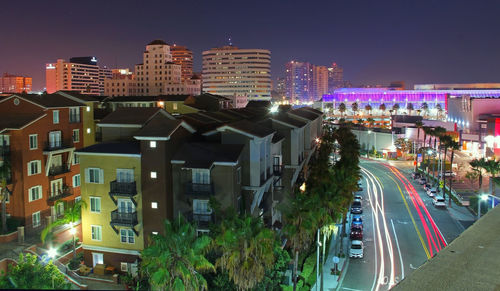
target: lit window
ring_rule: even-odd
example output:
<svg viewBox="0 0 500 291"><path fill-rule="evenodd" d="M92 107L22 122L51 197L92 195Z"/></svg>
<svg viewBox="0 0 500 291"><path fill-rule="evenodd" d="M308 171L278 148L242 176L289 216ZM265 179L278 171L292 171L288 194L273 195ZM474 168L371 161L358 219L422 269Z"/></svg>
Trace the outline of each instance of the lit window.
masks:
<svg viewBox="0 0 500 291"><path fill-rule="evenodd" d="M90 112L90 106L87 106L86 109L87 112Z"/></svg>
<svg viewBox="0 0 500 291"><path fill-rule="evenodd" d="M151 172L150 174L151 178L156 179L157 177L157 172Z"/></svg>
<svg viewBox="0 0 500 291"><path fill-rule="evenodd" d="M59 112L58 110L54 110L53 113L53 124L58 124L59 122Z"/></svg>
<svg viewBox="0 0 500 291"><path fill-rule="evenodd" d="M91 238L92 240L101 241L102 239L102 227L100 226L95 225L91 225Z"/></svg>
<svg viewBox="0 0 500 291"><path fill-rule="evenodd" d="M152 201L151 206L153 209L157 209L158 207L158 203L157 202L153 202Z"/></svg>
<svg viewBox="0 0 500 291"><path fill-rule="evenodd" d="M91 133L91 129L89 128L88 127L86 131L88 135L89 134Z"/></svg>
<svg viewBox="0 0 500 291"><path fill-rule="evenodd" d="M156 148L156 141L150 141L150 148Z"/></svg>

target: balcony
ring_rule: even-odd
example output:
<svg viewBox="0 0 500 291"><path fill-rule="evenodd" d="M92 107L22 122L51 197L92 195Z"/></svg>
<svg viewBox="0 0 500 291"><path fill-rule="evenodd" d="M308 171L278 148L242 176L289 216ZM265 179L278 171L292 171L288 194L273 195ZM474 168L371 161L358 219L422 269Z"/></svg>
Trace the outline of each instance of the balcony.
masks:
<svg viewBox="0 0 500 291"><path fill-rule="evenodd" d="M208 229L210 224L214 222L214 218L213 214L204 214L192 213L192 212L187 215L188 219L188 221L193 222L195 223L198 229Z"/></svg>
<svg viewBox="0 0 500 291"><path fill-rule="evenodd" d="M201 184L189 182L185 184L185 194L187 195L200 196L205 196L205 197L214 195L214 188L213 183L207 184Z"/></svg>
<svg viewBox="0 0 500 291"><path fill-rule="evenodd" d="M137 213L136 211L128 213L126 212L121 212L117 209L111 212L111 220L110 224L113 226L117 226L132 227L136 226L138 223Z"/></svg>
<svg viewBox="0 0 500 291"><path fill-rule="evenodd" d="M59 150L71 148L73 147L72 143L65 141L59 141L53 142L55 141L49 142L46 142L44 148L44 152L47 152Z"/></svg>
<svg viewBox="0 0 500 291"><path fill-rule="evenodd" d="M109 195L114 196L121 196L132 197L136 195L137 195L137 190L136 183L135 181L131 182L119 182L115 180L111 182L110 183L110 190Z"/></svg>
<svg viewBox="0 0 500 291"><path fill-rule="evenodd" d="M57 166L53 166L49 168L49 176L54 176L70 172L70 166L68 165L61 165Z"/></svg>
<svg viewBox="0 0 500 291"><path fill-rule="evenodd" d="M282 165L273 165L273 174L276 176L280 176L282 175L284 166Z"/></svg>
<svg viewBox="0 0 500 291"><path fill-rule="evenodd" d="M69 117L69 123L80 123L81 119L80 118L80 114L70 114Z"/></svg>
<svg viewBox="0 0 500 291"><path fill-rule="evenodd" d="M63 185L62 189L59 189L54 192L50 190L48 192L48 196L47 201L50 206L53 206L55 201L60 200L62 199L73 195L73 188L70 187L66 185Z"/></svg>

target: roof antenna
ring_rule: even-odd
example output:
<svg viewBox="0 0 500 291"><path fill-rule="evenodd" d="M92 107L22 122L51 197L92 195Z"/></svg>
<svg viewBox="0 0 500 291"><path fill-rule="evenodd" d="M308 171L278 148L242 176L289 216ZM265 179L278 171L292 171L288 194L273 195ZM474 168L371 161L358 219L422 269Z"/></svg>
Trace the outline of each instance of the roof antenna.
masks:
<svg viewBox="0 0 500 291"><path fill-rule="evenodd" d="M231 37L229 37L228 42L229 42L229 46L230 46L234 45L232 43Z"/></svg>

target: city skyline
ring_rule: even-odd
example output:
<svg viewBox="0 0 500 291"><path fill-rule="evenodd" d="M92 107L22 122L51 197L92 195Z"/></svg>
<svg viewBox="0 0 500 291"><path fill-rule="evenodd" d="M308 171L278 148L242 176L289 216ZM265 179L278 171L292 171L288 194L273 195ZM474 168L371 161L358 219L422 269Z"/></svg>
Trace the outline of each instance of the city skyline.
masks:
<svg viewBox="0 0 500 291"><path fill-rule="evenodd" d="M207 4L201 2L191 5L150 2L146 4L137 2L103 3L92 1L79 4L59 2L56 6L27 0L26 6L31 8L16 7L14 3L4 3L6 23L16 23L16 30L5 30L0 53L0 71L33 77L33 89L38 90L44 86L44 64L56 59L93 55L97 56L100 64L110 67L130 67L141 62L140 48L152 40L160 38L171 44L185 45L194 53L194 71L201 71L201 51L227 44L229 37L237 47L270 49L272 56L272 78L283 76L285 63L291 60L304 61L320 65L328 65L335 61L345 68L345 80L351 80L353 84L384 84L402 79L409 87L415 83L430 83L492 82L498 79L500 63L495 50L500 41L490 37L494 26L494 13L498 4L488 0L473 6L464 1L450 1L407 3L388 1L373 3L352 2L285 5L282 1L262 4L257 2L250 8L226 1ZM301 12L305 21L289 21L287 16ZM178 19L188 20L179 25ZM168 17L170 10L176 17Z"/></svg>

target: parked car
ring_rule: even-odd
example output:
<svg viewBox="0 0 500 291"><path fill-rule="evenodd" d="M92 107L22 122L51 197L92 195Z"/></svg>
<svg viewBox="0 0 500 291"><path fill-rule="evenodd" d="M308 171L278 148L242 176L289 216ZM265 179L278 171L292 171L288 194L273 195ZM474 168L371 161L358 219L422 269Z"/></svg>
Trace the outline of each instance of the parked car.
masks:
<svg viewBox="0 0 500 291"><path fill-rule="evenodd" d="M353 258L363 258L363 242L360 240L352 240L351 243L349 254L350 257Z"/></svg>
<svg viewBox="0 0 500 291"><path fill-rule="evenodd" d="M419 179L418 182L421 186L422 185L426 183L427 182L426 178L423 177Z"/></svg>
<svg viewBox="0 0 500 291"><path fill-rule="evenodd" d="M446 207L446 203L444 198L441 196L435 196L433 199L433 205L436 207Z"/></svg>
<svg viewBox="0 0 500 291"><path fill-rule="evenodd" d="M350 233L350 239L353 240L362 240L363 238L363 229L360 227L352 227Z"/></svg>
<svg viewBox="0 0 500 291"><path fill-rule="evenodd" d="M421 177L421 174L418 172L412 172L411 176L413 179L417 179Z"/></svg>
<svg viewBox="0 0 500 291"><path fill-rule="evenodd" d="M424 190L426 190L427 191L430 187L431 189L431 184L429 183L424 183L423 186Z"/></svg>
<svg viewBox="0 0 500 291"><path fill-rule="evenodd" d="M429 197L435 197L439 191L438 190L436 187L431 187L433 188L428 188L426 192Z"/></svg>
<svg viewBox="0 0 500 291"><path fill-rule="evenodd" d="M457 174L451 171L445 171L444 174L445 177L455 177L456 175ZM439 177L441 178L442 177L442 173L439 173L438 176Z"/></svg>
<svg viewBox="0 0 500 291"><path fill-rule="evenodd" d="M358 194L357 193L354 197L355 202L357 200L361 201L362 200L362 196Z"/></svg>
<svg viewBox="0 0 500 291"><path fill-rule="evenodd" d="M351 213L354 214L362 214L363 211L362 210L361 201L354 201L351 206Z"/></svg>
<svg viewBox="0 0 500 291"><path fill-rule="evenodd" d="M354 227L354 226L358 227L362 227L363 225L362 219L361 215L353 215L352 217L351 226Z"/></svg>

